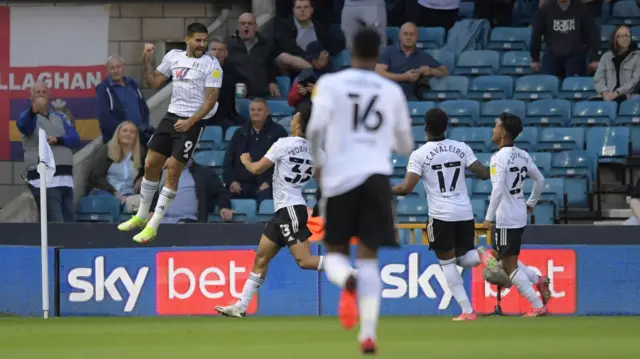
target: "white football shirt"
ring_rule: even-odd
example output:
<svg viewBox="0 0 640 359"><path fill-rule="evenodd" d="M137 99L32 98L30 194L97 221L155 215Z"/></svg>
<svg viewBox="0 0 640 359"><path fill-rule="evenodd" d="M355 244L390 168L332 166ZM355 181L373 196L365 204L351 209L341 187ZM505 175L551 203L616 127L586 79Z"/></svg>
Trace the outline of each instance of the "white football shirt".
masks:
<svg viewBox="0 0 640 359"><path fill-rule="evenodd" d="M204 102L205 98L205 88L220 88L222 84L223 73L219 62L213 57L207 54L203 54L200 58L195 58L187 57L187 52L183 50L171 50L164 57L160 65L158 66L157 71L168 77L172 77L172 83L173 87L171 101L167 111L182 117L190 117L199 109ZM215 115L219 104L217 102L214 107L203 119L207 119Z"/></svg>
<svg viewBox="0 0 640 359"><path fill-rule="evenodd" d="M406 155L412 150L414 145L411 133L411 120L405 95L399 85L369 70L351 68L332 74L323 75L316 84L312 96L313 106L311 119L307 129L307 136L310 140L316 165L322 168L320 186L324 197L332 197L342 194L364 183L366 179L375 174L392 175L391 155L394 148ZM320 158L321 153L320 148L324 150L324 158Z"/></svg>
<svg viewBox="0 0 640 359"><path fill-rule="evenodd" d="M470 199L468 195L465 178L465 169L477 160L471 148L466 143L448 139L440 141L428 142L412 153L409 159L407 171L421 176L427 195L429 217L440 220L450 222L473 220L473 213Z"/></svg>
<svg viewBox="0 0 640 359"><path fill-rule="evenodd" d="M312 160L311 151L308 141L304 138L300 137L285 137L277 140L264 156L275 165L272 185L273 189L274 211L277 211L282 208L297 205L307 205L302 193L303 186L314 176L314 168Z"/></svg>
<svg viewBox="0 0 640 359"><path fill-rule="evenodd" d="M530 156L527 152L514 146L505 146L493 155L490 162L490 169L492 185L492 194L485 220L491 221L496 220L496 228L522 228L526 226L528 217L527 212L527 205L534 207L539 199L544 183L544 178ZM528 176L534 180L534 186L530 197L526 203L524 197L524 180Z"/></svg>

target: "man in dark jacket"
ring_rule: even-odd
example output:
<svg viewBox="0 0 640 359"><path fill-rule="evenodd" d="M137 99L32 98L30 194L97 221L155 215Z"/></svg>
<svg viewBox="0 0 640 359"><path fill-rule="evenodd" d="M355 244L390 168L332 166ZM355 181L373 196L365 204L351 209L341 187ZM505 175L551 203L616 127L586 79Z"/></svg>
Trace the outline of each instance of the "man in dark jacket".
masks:
<svg viewBox="0 0 640 359"><path fill-rule="evenodd" d="M107 61L106 66L108 75L96 89L97 94L96 97L98 109L98 118L102 136L103 143L107 143L113 136L116 128L122 121L130 121L137 125L141 138L141 143L145 144L153 132L149 125L149 109L135 81L129 77L124 76L124 64L121 58L116 56L112 56Z"/></svg>
<svg viewBox="0 0 640 359"><path fill-rule="evenodd" d="M212 125L221 126L224 130L231 126L241 126L246 122L244 118L237 113L235 102L235 87L237 76L232 66L230 66L226 60L228 56L228 50L227 43L221 38L214 38L209 47L209 54L217 59L222 67L224 76L218 99L219 106L217 111L213 117L207 121L207 125Z"/></svg>
<svg viewBox="0 0 640 359"><path fill-rule="evenodd" d="M226 61L230 67L232 67L236 76L236 83L242 83L246 85L247 90L242 97L269 97L267 96L280 97L280 92L276 82L276 68L275 59L278 54L271 43L267 41L257 33L257 25L255 16L250 13L243 13L238 20L238 30L235 35L230 38L228 44L229 56Z"/></svg>
<svg viewBox="0 0 640 359"><path fill-rule="evenodd" d="M270 117L267 103L262 99L255 99L250 106L250 112L251 122L235 132L226 151L223 166L223 180L229 187L232 197L237 198L253 198L260 202L265 199L272 198L272 191L271 187L273 174L273 167L257 177L250 173L240 161L240 155L247 152L254 158L262 158L273 144L280 138L289 136L283 126L274 122Z"/></svg>
<svg viewBox="0 0 640 359"><path fill-rule="evenodd" d="M586 76L587 58L589 56L591 60L589 68L593 69L597 68L598 50L600 42L594 22L585 4L579 0L551 0L540 7L533 21L530 52L532 60L531 67L535 71L560 77ZM540 65L540 56L542 36L546 44L546 49Z"/></svg>

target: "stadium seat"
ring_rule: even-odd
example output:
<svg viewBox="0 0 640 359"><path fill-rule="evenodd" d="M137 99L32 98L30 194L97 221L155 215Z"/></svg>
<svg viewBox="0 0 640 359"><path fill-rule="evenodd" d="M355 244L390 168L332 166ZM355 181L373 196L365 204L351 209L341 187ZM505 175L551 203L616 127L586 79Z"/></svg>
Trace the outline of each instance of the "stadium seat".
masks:
<svg viewBox="0 0 640 359"><path fill-rule="evenodd" d="M573 99L577 100L584 99L588 99L596 95L593 77L566 77L562 83L561 88L558 94L559 97L567 99Z"/></svg>
<svg viewBox="0 0 640 359"><path fill-rule="evenodd" d="M583 101L575 104L571 120L571 125L576 126L599 125L608 126L612 124L617 114L617 103L612 101L608 102L600 101Z"/></svg>
<svg viewBox="0 0 640 359"><path fill-rule="evenodd" d="M418 40L416 46L422 49L436 49L440 48L444 45L445 33L445 29L441 27L418 27Z"/></svg>
<svg viewBox="0 0 640 359"><path fill-rule="evenodd" d="M473 193L473 189L474 179L473 177L466 176L468 177L465 177L465 184L467 188L467 192L469 196L470 197L471 197Z"/></svg>
<svg viewBox="0 0 640 359"><path fill-rule="evenodd" d="M447 113L449 118L449 123L455 125L461 125L474 126L479 117L480 109L480 105L477 101L469 100L450 100L439 103L438 107Z"/></svg>
<svg viewBox="0 0 640 359"><path fill-rule="evenodd" d="M277 76L276 78L276 82L280 91L281 95L281 96L286 98L291 88L291 79L287 76Z"/></svg>
<svg viewBox="0 0 640 359"><path fill-rule="evenodd" d="M620 104L618 114L615 121L615 125L636 125L640 123L640 101L636 100L626 100Z"/></svg>
<svg viewBox="0 0 640 359"><path fill-rule="evenodd" d="M533 223L533 217L535 220L535 224L542 225L549 225L554 224L556 218L554 213L555 209L554 204L550 203L546 203L542 202L537 204L533 211L533 213L529 215L529 223Z"/></svg>
<svg viewBox="0 0 640 359"><path fill-rule="evenodd" d="M480 116L477 123L481 126L494 126L496 121L502 113L510 113L518 116L521 118L525 118L526 109L525 102L518 100L495 100L484 103L482 106Z"/></svg>
<svg viewBox="0 0 640 359"><path fill-rule="evenodd" d="M468 93L468 98L476 100L508 99L510 99L513 95L514 81L511 76L501 75L490 75L488 76L481 76L472 79Z"/></svg>
<svg viewBox="0 0 640 359"><path fill-rule="evenodd" d="M455 68L455 54L451 50L444 48L440 49L430 49L425 51L430 55L437 61L441 64L445 66L449 71L449 73L453 73Z"/></svg>
<svg viewBox="0 0 640 359"><path fill-rule="evenodd" d="M464 142L475 152L486 152L488 148L489 143L491 139L492 130L489 128L472 127L472 128L459 127L451 129L450 139Z"/></svg>
<svg viewBox="0 0 640 359"><path fill-rule="evenodd" d="M283 100L267 100L267 104L269 109L270 114L274 120L278 120L288 116L292 116L294 109L289 106L287 102Z"/></svg>
<svg viewBox="0 0 640 359"><path fill-rule="evenodd" d="M565 178L565 190L567 194L567 202L570 207L585 207L589 205L587 195L591 190L594 171L592 168L593 162L586 151L582 150L568 151L557 153L553 155L551 172L553 177Z"/></svg>
<svg viewBox="0 0 640 359"><path fill-rule="evenodd" d="M471 19L474 17L474 13L475 3L473 2L461 2L460 5L458 13L458 18L461 19Z"/></svg>
<svg viewBox="0 0 640 359"><path fill-rule="evenodd" d="M524 127L522 132L520 134L515 140L515 145L520 148L528 152L534 151L537 149L538 135L538 128L532 127Z"/></svg>
<svg viewBox="0 0 640 359"><path fill-rule="evenodd" d="M396 27L388 26L385 31L387 38L387 44L391 45L396 44L399 42L399 31L400 31L398 27Z"/></svg>
<svg viewBox="0 0 640 359"><path fill-rule="evenodd" d="M615 29L616 25L610 25L603 21L603 25L601 26L600 41L600 49L605 50L609 50L609 44L611 32Z"/></svg>
<svg viewBox="0 0 640 359"><path fill-rule="evenodd" d="M427 142L426 137L424 126L412 126L412 132L416 146L417 147L421 146Z"/></svg>
<svg viewBox="0 0 640 359"><path fill-rule="evenodd" d="M234 134L241 126L229 126L225 132L224 141L226 142L230 142Z"/></svg>
<svg viewBox="0 0 640 359"><path fill-rule="evenodd" d="M517 99L529 100L546 99L554 98L557 94L559 85L559 81L557 77L552 75L529 75L516 79L514 98Z"/></svg>
<svg viewBox="0 0 640 359"><path fill-rule="evenodd" d="M466 77L460 76L446 76L448 77L436 78L432 78L429 82L431 89L425 93L425 98L429 100L438 100L457 99L466 97L469 85L469 81Z"/></svg>
<svg viewBox="0 0 640 359"><path fill-rule="evenodd" d="M505 53L502 57L500 68L500 73L504 75L520 76L532 74L533 72L530 66L531 62L531 58L528 51L513 51Z"/></svg>
<svg viewBox="0 0 640 359"><path fill-rule="evenodd" d="M633 128L632 126L630 132L631 138L630 140L632 144L632 155L636 155L640 154L640 127L634 126Z"/></svg>
<svg viewBox="0 0 640 359"><path fill-rule="evenodd" d="M315 198L316 197L316 193L318 186L317 180L314 178L309 179L304 185L302 189L303 194L306 198L311 197Z"/></svg>
<svg viewBox="0 0 640 359"><path fill-rule="evenodd" d="M603 1L601 10L602 12L601 19L601 23L604 24L609 24L611 19L611 14L612 10L611 3L609 2L604 2ZM610 35L610 32L606 33Z"/></svg>
<svg viewBox="0 0 640 359"><path fill-rule="evenodd" d="M479 199L487 201L490 199L492 188L491 180L487 180L475 179L474 183L473 194L473 199Z"/></svg>
<svg viewBox="0 0 640 359"><path fill-rule="evenodd" d="M351 56L349 51L347 50L343 50L336 55L335 55L333 59L333 63L338 69L342 69L350 67L351 63Z"/></svg>
<svg viewBox="0 0 640 359"><path fill-rule="evenodd" d="M221 126L206 126L202 135L199 141L197 150L207 150L222 149L223 137L223 132Z"/></svg>
<svg viewBox="0 0 640 359"><path fill-rule="evenodd" d="M489 50L469 50L461 53L456 64L454 73L457 75L484 75L497 74L499 69L500 59L499 53L497 51Z"/></svg>
<svg viewBox="0 0 640 359"><path fill-rule="evenodd" d="M119 199L111 195L93 195L81 198L78 205L78 209L76 214L78 222L114 222L118 220L121 212L121 204Z"/></svg>
<svg viewBox="0 0 640 359"><path fill-rule="evenodd" d="M209 150L207 151L202 151L196 152L193 156L194 161L199 164L203 166L213 167L217 174L221 174L224 161L224 151L216 150Z"/></svg>
<svg viewBox="0 0 640 359"><path fill-rule="evenodd" d="M428 215L427 201L423 198L411 196L412 197L406 197L398 201L396 208L396 212L400 223L413 223L418 222L422 223L426 222Z"/></svg>
<svg viewBox="0 0 640 359"><path fill-rule="evenodd" d="M257 222L267 222L270 220L274 213L274 203L272 199L265 199L260 203L257 214L256 218Z"/></svg>
<svg viewBox="0 0 640 359"><path fill-rule="evenodd" d="M406 173L406 169L408 164L408 159L407 157L396 154L394 154L392 158L392 163L394 168L393 175L395 176L404 177Z"/></svg>
<svg viewBox="0 0 640 359"><path fill-rule="evenodd" d="M257 204L255 200L251 199L232 199L231 202L232 209L234 212L232 222L237 223L250 223L255 222L257 213ZM211 217L209 217L209 221L211 222ZM219 221L222 219L218 216ZM217 222L215 219L213 222Z"/></svg>
<svg viewBox="0 0 640 359"><path fill-rule="evenodd" d="M640 9L633 0L625 0L616 2L613 6L611 19L610 23L615 25L622 24L629 25L631 26L640 24Z"/></svg>
<svg viewBox="0 0 640 359"><path fill-rule="evenodd" d="M244 98L240 98L235 100L236 108L237 113L242 117L246 119L250 119L249 112L249 108L251 101L252 100Z"/></svg>
<svg viewBox="0 0 640 359"><path fill-rule="evenodd" d="M546 152L533 152L529 154L540 171L544 176L548 176L551 172L551 154Z"/></svg>
<svg viewBox="0 0 640 359"><path fill-rule="evenodd" d="M576 150L584 150L584 143L585 133L583 128L578 128L574 127L572 128L547 128L541 129L537 148L540 151L553 151Z"/></svg>
<svg viewBox="0 0 640 359"><path fill-rule="evenodd" d="M530 45L531 37L531 27L494 27L491 33L488 48L491 49L500 51L521 50L528 50Z"/></svg>
<svg viewBox="0 0 640 359"><path fill-rule="evenodd" d="M312 209L314 208L317 203L317 200L314 198L310 198L312 199L307 199L307 207L311 208Z"/></svg>
<svg viewBox="0 0 640 359"><path fill-rule="evenodd" d="M526 125L532 126L541 125L548 125L563 126L567 125L571 114L571 105L568 100L556 99L548 99L544 100L540 100L532 102L527 105L527 113L524 121Z"/></svg>
<svg viewBox="0 0 640 359"><path fill-rule="evenodd" d="M545 178L544 186L540 198L540 202L552 203L554 207L554 218L558 218L560 211L564 205L564 180L561 178ZM524 180L524 192L526 197L530 196L533 186L533 181L530 177Z"/></svg>
<svg viewBox="0 0 640 359"><path fill-rule="evenodd" d="M433 102L424 102L412 101L408 103L408 110L411 117L414 125L424 125L424 117L427 111L436 106Z"/></svg>
<svg viewBox="0 0 640 359"><path fill-rule="evenodd" d="M628 147L630 139L630 129L627 127L595 127L587 130L586 145L590 157L594 162L594 168L597 168L597 162L622 163L626 163L629 154Z"/></svg>
<svg viewBox="0 0 640 359"><path fill-rule="evenodd" d="M488 204L487 200L477 198L471 200L472 209L474 217L475 222L480 223L484 222L484 220L486 216L486 212L488 205Z"/></svg>
<svg viewBox="0 0 640 359"><path fill-rule="evenodd" d="M630 29L632 36L632 42L640 42L640 26L634 26Z"/></svg>

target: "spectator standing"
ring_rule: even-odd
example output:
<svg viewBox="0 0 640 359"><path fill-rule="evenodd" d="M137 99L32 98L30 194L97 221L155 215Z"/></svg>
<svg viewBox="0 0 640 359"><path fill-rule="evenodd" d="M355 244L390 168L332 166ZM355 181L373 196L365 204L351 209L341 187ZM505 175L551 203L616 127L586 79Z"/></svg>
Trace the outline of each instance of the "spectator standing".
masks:
<svg viewBox="0 0 640 359"><path fill-rule="evenodd" d="M105 144L113 138L116 129L121 122L128 121L134 123L138 129L142 139L142 144L146 144L153 132L149 124L149 109L144 98L141 93L136 82L131 78L124 75L124 63L121 57L115 56L110 56L106 63L107 77L96 87L96 97L98 109L98 118L102 135L103 142Z"/></svg>
<svg viewBox="0 0 640 359"><path fill-rule="evenodd" d="M141 146L137 127L132 122L126 121L119 124L114 135L107 144L100 148L93 161L93 167L89 176L88 187L91 191L91 195L113 195L119 199L123 210L128 213L137 211L140 200L139 192L144 172L145 149Z"/></svg>
<svg viewBox="0 0 640 359"><path fill-rule="evenodd" d="M330 26L335 4L335 1L331 0L314 0L310 2L314 9L312 17L313 21L321 24L327 28ZM279 18L284 19L288 18L293 14L292 9L292 0L276 0L276 14Z"/></svg>
<svg viewBox="0 0 640 359"><path fill-rule="evenodd" d="M531 67L535 71L560 77L581 76L586 74L587 60L589 56L591 60L589 67L594 70L597 66L597 59L600 40L597 36L595 25L585 4L579 0L552 0L540 7L533 20L530 53L532 60ZM544 36L546 47L541 66L540 61L541 41Z"/></svg>
<svg viewBox="0 0 640 359"><path fill-rule="evenodd" d="M229 52L229 57L225 60L231 68L232 67L235 73L237 82L246 85L246 92L240 95L242 97L265 97L269 96L280 97L280 92L276 82L276 66L275 61L277 54L272 43L264 39L261 35L257 33L257 24L255 16L250 13L243 13L238 20L238 30L235 35L231 37L228 44Z"/></svg>
<svg viewBox="0 0 640 359"><path fill-rule="evenodd" d="M418 0L418 6L415 7L415 11L412 11L412 16L408 18L410 20L419 27L442 27L448 30L454 26L459 14L460 0Z"/></svg>
<svg viewBox="0 0 640 359"><path fill-rule="evenodd" d="M335 55L344 49L344 45L336 39L333 39L329 30L319 23L312 20L313 8L310 0L294 0L293 15L280 21L276 29L276 45L280 54L276 59L276 63L285 70L296 74L303 70L312 68L312 64L304 58L304 52L310 43L318 42L328 51L330 55Z"/></svg>
<svg viewBox="0 0 640 359"><path fill-rule="evenodd" d="M263 99L258 98L253 100L250 106L250 122L235 132L225 153L223 169L223 178L229 189L233 198L253 198L260 202L265 199L272 198L272 191L271 187L273 174L273 169L268 170L257 176L252 175L241 162L240 157L242 153L250 153L251 158L262 158L273 144L280 138L288 136L287 132L281 125L274 122L271 118L267 104Z"/></svg>
<svg viewBox="0 0 640 359"><path fill-rule="evenodd" d="M408 100L418 100L417 93L416 84L430 77L443 77L448 75L448 69L437 61L427 53L416 48L418 34L416 25L412 23L406 23L400 28L399 39L399 43L389 47L383 52L376 67L376 72L385 77L400 84Z"/></svg>
<svg viewBox="0 0 640 359"><path fill-rule="evenodd" d="M311 95L314 85L322 75L333 71L333 67L330 61L329 54L320 42L316 41L309 44L304 53L304 59L313 65L311 68L303 70L294 82L288 95L288 102L290 106L295 107L311 101Z"/></svg>
<svg viewBox="0 0 640 359"><path fill-rule="evenodd" d="M385 0L345 0L341 18L341 28L345 36L347 48L351 49L351 42L357 31L362 27L363 23L370 27L376 28L380 34L382 39L386 39L387 15ZM387 44L380 44L384 47Z"/></svg>
<svg viewBox="0 0 640 359"><path fill-rule="evenodd" d="M207 125L213 125L220 126L225 130L230 126L240 126L245 123L245 119L237 113L235 102L236 95L235 88L237 81L237 76L233 67L229 65L227 61L228 53L227 43L221 38L216 38L210 43L209 50L209 54L217 59L221 66L224 74L219 96L218 101L219 105L216 113L211 119L207 121Z"/></svg>
<svg viewBox="0 0 640 359"><path fill-rule="evenodd" d="M605 101L615 101L619 103L627 99L636 89L636 87L640 81L640 52L636 43L632 41L632 35L629 27L625 25L620 25L611 33L609 46L610 50L603 54L599 62L594 78L594 86L599 98Z"/></svg>
<svg viewBox="0 0 640 359"><path fill-rule="evenodd" d="M40 209L40 178L37 168L39 160L39 129L43 129L47 135L47 141L51 148L56 166L56 171L52 180L47 183L47 217L50 222L75 222L73 182L73 155L72 148L80 148L80 139L78 133L64 114L48 111L49 95L49 90L43 82L36 82L31 91L31 106L22 113L17 121L17 127L22 136L22 143L24 151L24 161L26 165L26 178L28 182L28 186L33 195L39 209Z"/></svg>

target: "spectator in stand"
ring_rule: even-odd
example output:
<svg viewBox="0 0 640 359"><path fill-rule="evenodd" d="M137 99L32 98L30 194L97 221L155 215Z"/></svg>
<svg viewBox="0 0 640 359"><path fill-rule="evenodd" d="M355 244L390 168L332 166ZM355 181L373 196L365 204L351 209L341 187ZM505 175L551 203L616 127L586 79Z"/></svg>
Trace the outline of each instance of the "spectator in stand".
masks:
<svg viewBox="0 0 640 359"><path fill-rule="evenodd" d="M288 95L288 102L291 107L296 107L301 104L306 103L311 101L311 93L315 84L322 75L332 72L333 67L330 61L329 54L324 48L320 42L314 41L308 45L304 53L304 58L312 64L312 68L303 70L294 82Z"/></svg>
<svg viewBox="0 0 640 359"><path fill-rule="evenodd" d="M257 176L251 174L240 161L240 155L247 152L254 158L262 158L273 144L280 138L289 136L283 126L274 122L271 118L267 104L265 100L258 98L253 100L250 106L250 122L235 132L225 153L223 169L223 178L229 189L233 198L253 198L260 202L265 199L272 198L272 185L273 168Z"/></svg>
<svg viewBox="0 0 640 359"><path fill-rule="evenodd" d="M602 14L602 7L604 2L611 3L617 0L582 0L585 4L593 20L596 27L596 35L599 40L601 36ZM540 0L539 4L540 8L546 1L547 0Z"/></svg>
<svg viewBox="0 0 640 359"><path fill-rule="evenodd" d="M619 103L627 99L635 90L640 81L640 52L636 43L632 41L632 35L629 27L625 25L619 25L612 33L610 39L610 50L601 56L594 78L595 88L598 95L597 99L608 101L615 101Z"/></svg>
<svg viewBox="0 0 640 359"><path fill-rule="evenodd" d="M335 5L333 0L312 0L311 3L314 9L312 17L313 21L323 25L325 28L329 28L332 22L331 20ZM284 19L288 18L293 14L292 7L292 0L276 0L276 14L279 18Z"/></svg>
<svg viewBox="0 0 640 359"><path fill-rule="evenodd" d="M535 71L560 77L585 76L587 68L587 58L591 59L589 68L595 70L597 66L597 59L600 40L597 36L595 25L585 4L578 0L551 0L540 7L533 20L530 53L532 60L531 67ZM541 66L540 61L541 41L544 36L546 47Z"/></svg>
<svg viewBox="0 0 640 359"><path fill-rule="evenodd" d="M376 72L381 75L400 84L408 100L418 100L417 88L417 84L428 80L429 77L443 77L448 75L448 69L424 51L418 50L416 46L418 34L416 25L412 23L406 23L400 28L399 39L399 43L385 49L380 58L379 62L376 67Z"/></svg>
<svg viewBox="0 0 640 359"><path fill-rule="evenodd" d="M423 27L442 27L448 30L454 26L459 14L460 0L418 0L418 4L408 19L418 26Z"/></svg>
<svg viewBox="0 0 640 359"><path fill-rule="evenodd" d="M351 42L357 31L364 25L376 28L381 35L382 39L386 39L387 15L385 0L345 0L341 16L341 28L345 36L347 48L351 48ZM380 45L386 47L386 43Z"/></svg>
<svg viewBox="0 0 640 359"><path fill-rule="evenodd" d="M622 224L627 225L640 225L640 180L638 180L632 190L629 203L630 208L632 212L632 216Z"/></svg>
<svg viewBox="0 0 640 359"><path fill-rule="evenodd" d="M232 67L235 74L237 83L241 83L246 86L246 90L241 97L266 97L271 96L278 97L281 95L278 87L276 83L276 67L275 60L278 54L275 51L273 44L264 39L261 35L257 33L257 24L255 16L250 13L243 13L238 20L238 30L235 35L231 37L228 44L229 52L229 56L226 60L228 66Z"/></svg>
<svg viewBox="0 0 640 359"><path fill-rule="evenodd" d="M181 173L178 189L171 207L165 214L162 223L194 223L196 222L207 223L209 213L214 213L216 208L223 221L231 221L234 212L231 209L230 195L222 182L213 169L198 164L191 158ZM160 193L156 193L151 208L155 208ZM164 183L165 177L164 171L161 180L161 184Z"/></svg>
<svg viewBox="0 0 640 359"><path fill-rule="evenodd" d="M511 26L512 20L512 14L515 1L513 0L476 0L474 8L474 17L478 19L486 19L490 23L492 27L500 27Z"/></svg>
<svg viewBox="0 0 640 359"><path fill-rule="evenodd" d="M81 146L79 135L68 119L66 115L48 110L49 98L49 88L42 82L36 82L31 90L31 104L20 116L17 121L17 127L21 134L24 153L24 162L26 166L26 181L40 210L40 178L37 168L39 161L39 129L43 129L47 135L47 141L51 148L56 166L54 177L47 184L47 216L49 222L75 222L73 180L73 149Z"/></svg>
<svg viewBox="0 0 640 359"><path fill-rule="evenodd" d="M128 121L133 123L138 127L138 132L141 136L143 145L148 141L153 132L149 124L149 109L144 98L141 93L136 82L131 78L124 75L124 63L121 57L115 56L110 56L106 63L107 77L96 88L96 97L98 109L98 118L102 135L102 139L105 144L113 138L116 129L121 122Z"/></svg>
<svg viewBox="0 0 640 359"><path fill-rule="evenodd" d="M237 76L233 67L229 65L226 60L228 56L228 50L226 42L220 38L214 38L209 47L209 51L210 55L216 58L220 64L223 70L223 80L218 99L219 106L217 111L213 117L206 124L220 126L225 130L231 126L242 126L246 121L236 112L235 97L236 97L235 88Z"/></svg>
<svg viewBox="0 0 640 359"><path fill-rule="evenodd" d="M93 159L93 167L89 176L88 186L91 195L106 195L118 197L124 212L129 213L137 211L140 203L140 187L144 173L144 167L145 149L141 146L137 128L134 123L126 121L119 124L114 135L107 144L102 146Z"/></svg>
<svg viewBox="0 0 640 359"><path fill-rule="evenodd" d="M303 57L305 50L310 43L318 41L331 55L335 55L344 49L344 44L340 43L337 39L333 39L328 28L325 27L317 22L312 21L313 8L310 0L294 0L293 15L285 19L281 20L276 29L276 45L281 53L276 59L276 63L284 70L296 74L305 69L312 69L312 64Z"/></svg>

